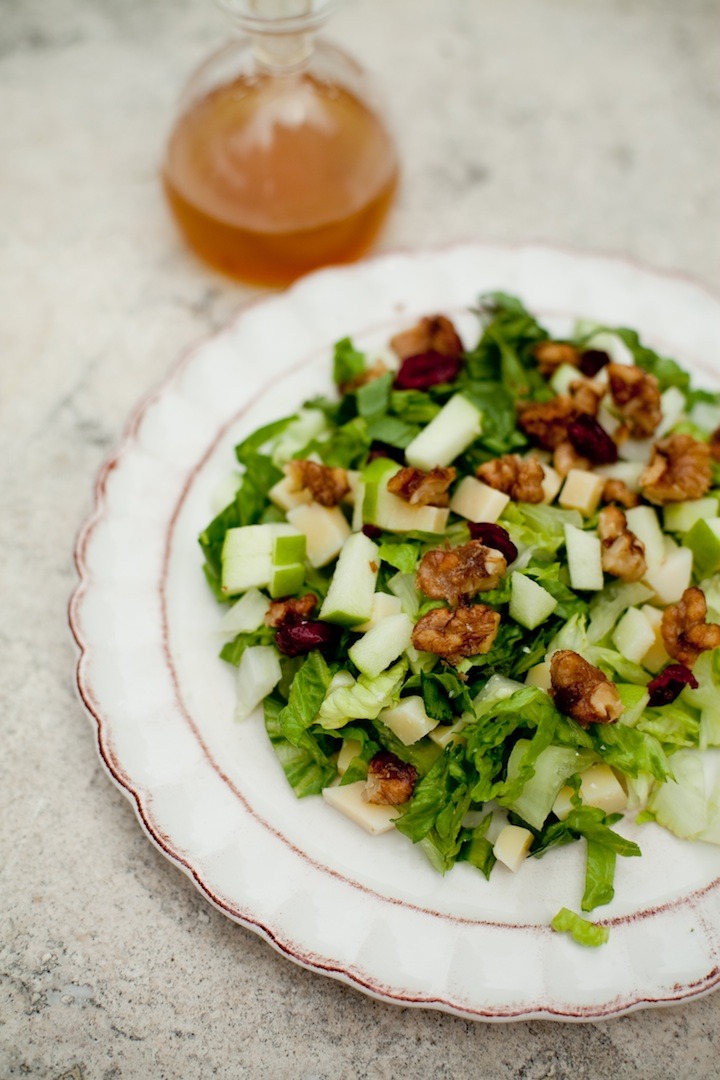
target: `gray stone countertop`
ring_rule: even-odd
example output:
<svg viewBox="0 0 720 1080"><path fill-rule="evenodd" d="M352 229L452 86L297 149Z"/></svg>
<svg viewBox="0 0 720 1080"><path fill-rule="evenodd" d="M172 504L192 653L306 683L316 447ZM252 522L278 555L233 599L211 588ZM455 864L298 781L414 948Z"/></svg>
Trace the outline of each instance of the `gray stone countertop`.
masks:
<svg viewBox="0 0 720 1080"><path fill-rule="evenodd" d="M177 94L188 71L224 38L224 18L205 0L5 0L0 21L0 560L2 626L0 791L1 905L0 1076L90 1080L117 1078L257 1078L516 1077L525 1080L718 1076L720 996L600 1023L475 1024L436 1012L395 1008L292 965L254 935L223 918L146 840L129 805L104 775L74 688L75 653L65 611L75 580L72 552L76 531L92 507L93 480L137 399L159 381L182 350L223 323L249 292L200 266L183 246L166 212L158 182L158 163ZM334 18L330 34L364 60L384 90L398 130L404 172L402 192L382 245L422 245L469 236L502 241L545 240L586 249L624 252L660 268L690 273L711 287L720 281L720 87L720 6L708 0L357 0Z"/></svg>

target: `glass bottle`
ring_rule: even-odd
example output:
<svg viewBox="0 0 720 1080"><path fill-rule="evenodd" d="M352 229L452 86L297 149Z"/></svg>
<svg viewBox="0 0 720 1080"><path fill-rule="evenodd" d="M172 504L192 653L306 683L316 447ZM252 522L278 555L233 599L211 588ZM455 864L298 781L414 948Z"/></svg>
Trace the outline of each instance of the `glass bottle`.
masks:
<svg viewBox="0 0 720 1080"><path fill-rule="evenodd" d="M219 51L197 70L183 94L179 116L169 138L163 171L164 186L172 211L192 248L207 262L234 277L257 284L284 285L321 264L355 261L372 244L390 208L398 181L397 159L393 142L361 68L348 54L314 35L335 4L332 0L224 0L224 4L246 36Z"/></svg>

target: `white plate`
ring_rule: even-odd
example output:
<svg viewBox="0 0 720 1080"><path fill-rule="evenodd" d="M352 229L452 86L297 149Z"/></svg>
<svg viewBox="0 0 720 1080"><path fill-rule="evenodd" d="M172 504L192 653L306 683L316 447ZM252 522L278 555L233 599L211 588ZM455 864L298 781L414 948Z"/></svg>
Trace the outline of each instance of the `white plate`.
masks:
<svg viewBox="0 0 720 1080"><path fill-rule="evenodd" d="M372 839L315 797L297 802L274 758L259 715L240 725L233 723L234 671L218 659L218 609L204 583L196 537L211 515L212 495L233 467L233 446L245 433L296 408L302 399L329 388L331 345L348 334L363 346L381 346L395 329L439 310L454 316L468 339L477 331L467 309L484 290L501 289L521 295L531 310L551 320L580 316L638 328L649 343L675 354L709 385L720 346L720 302L693 283L650 272L618 259L585 256L539 247L506 248L469 244L436 251L385 255L352 267L318 272L281 294L245 308L228 327L192 352L136 411L123 443L98 476L95 511L80 533L76 556L81 581L71 602L71 624L80 649L77 686L97 729L99 753L111 776L133 802L147 834L222 912L261 934L288 958L388 1001L441 1008L468 1017L502 1020L535 1017L595 1019L646 1005L676 1002L706 992L720 981L720 850L677 840L653 826L623 828L642 845L643 858L618 860L615 902L597 913L612 930L606 947L587 951L547 927L561 905L579 910L583 874L581 844L526 863L517 877L498 869L489 882L465 864L441 878L418 851L399 833Z"/></svg>

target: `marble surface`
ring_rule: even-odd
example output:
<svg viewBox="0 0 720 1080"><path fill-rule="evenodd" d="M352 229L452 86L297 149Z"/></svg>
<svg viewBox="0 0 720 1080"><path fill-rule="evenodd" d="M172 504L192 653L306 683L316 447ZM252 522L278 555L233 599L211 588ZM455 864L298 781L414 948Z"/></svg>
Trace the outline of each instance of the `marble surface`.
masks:
<svg viewBox="0 0 720 1080"><path fill-rule="evenodd" d="M128 411L189 345L221 324L250 291L212 274L186 253L166 213L156 179L160 150L184 76L224 37L224 20L207 0L5 0L0 21L0 567L2 614L0 802L0 1076L65 1078L282 1078L489 1077L543 1080L717 1076L720 996L595 1024L477 1025L426 1010L400 1010L293 966L252 934L228 922L144 839L129 805L101 772L90 727L73 690L75 651L67 628L66 605L75 580L72 553L75 533L92 506L93 475L121 434ZM712 287L720 282L720 187L720 6L713 0L483 0L357 0L334 18L333 36L364 58L383 87L397 125L404 168L403 191L382 245L418 245L469 236L510 241L541 239L593 250L623 251L658 267L690 273Z"/></svg>

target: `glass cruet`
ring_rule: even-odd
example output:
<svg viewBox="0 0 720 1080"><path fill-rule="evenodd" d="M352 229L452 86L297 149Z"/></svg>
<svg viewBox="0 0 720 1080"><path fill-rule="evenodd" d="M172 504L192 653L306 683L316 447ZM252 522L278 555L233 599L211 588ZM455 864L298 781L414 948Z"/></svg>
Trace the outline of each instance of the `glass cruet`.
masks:
<svg viewBox="0 0 720 1080"><path fill-rule="evenodd" d="M190 246L207 262L235 278L258 284L284 285L319 265L357 260L374 241L391 205L397 185L398 169L394 143L362 68L342 50L315 35L335 5L334 0L222 0L243 36L216 53L195 72L182 95L179 115L168 140L162 177L171 209Z"/></svg>

